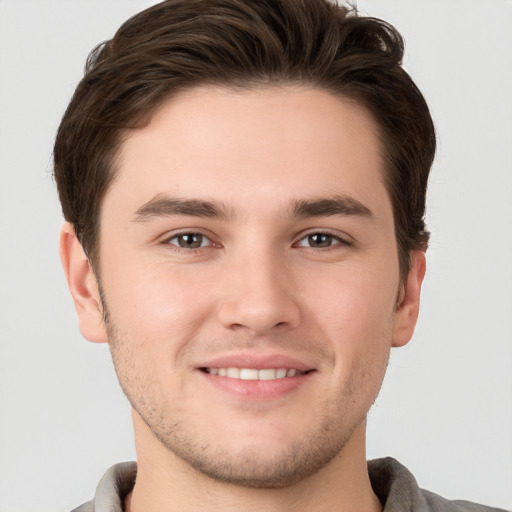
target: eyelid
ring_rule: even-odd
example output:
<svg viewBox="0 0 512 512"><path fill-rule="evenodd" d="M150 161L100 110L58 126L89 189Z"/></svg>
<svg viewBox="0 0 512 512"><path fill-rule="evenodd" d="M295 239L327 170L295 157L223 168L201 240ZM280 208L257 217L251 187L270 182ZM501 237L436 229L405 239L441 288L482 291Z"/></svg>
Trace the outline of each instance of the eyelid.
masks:
<svg viewBox="0 0 512 512"><path fill-rule="evenodd" d="M171 246L176 249L191 252L195 250L203 249L209 247L221 247L221 244L215 241L214 236L203 229L197 228L185 228L177 230L165 234L161 239L160 243ZM190 248L188 249L172 243L170 241L184 235L197 235L201 236L209 241L208 245L197 248Z"/></svg>
<svg viewBox="0 0 512 512"><path fill-rule="evenodd" d="M311 229L301 233L296 239L296 241L293 245L297 247L306 247L298 244L308 237L317 234L324 234L330 236L338 242L326 248L311 247L311 249L322 250L333 248L339 246L352 246L354 243L351 237L345 233L341 233L338 231L326 228L325 229L319 228Z"/></svg>
<svg viewBox="0 0 512 512"><path fill-rule="evenodd" d="M214 247L219 248L223 246L215 240L215 236L201 228L184 228L173 231L162 236L160 242L164 245L169 245L179 250L184 250L190 252L196 250L203 249L207 247ZM345 233L340 233L339 231L327 228L315 228L301 232L295 239L293 246L298 247L299 243L309 236L317 234L324 234L332 237L338 242L327 248L320 248L310 247L313 249L324 250L338 246L352 246L354 243L353 239ZM208 245L201 247L188 249L181 247L177 244L171 243L171 240L186 234L195 235L199 235L205 238L209 241Z"/></svg>
<svg viewBox="0 0 512 512"><path fill-rule="evenodd" d="M168 240L169 244L180 248L181 249L190 250L199 249L210 246L211 242L208 237L198 233L182 233L184 234L179 234L172 237ZM179 242L178 242L180 238L187 237L185 236L190 236L195 237L200 239L199 247L191 247L181 246ZM179 243L173 243L174 239Z"/></svg>

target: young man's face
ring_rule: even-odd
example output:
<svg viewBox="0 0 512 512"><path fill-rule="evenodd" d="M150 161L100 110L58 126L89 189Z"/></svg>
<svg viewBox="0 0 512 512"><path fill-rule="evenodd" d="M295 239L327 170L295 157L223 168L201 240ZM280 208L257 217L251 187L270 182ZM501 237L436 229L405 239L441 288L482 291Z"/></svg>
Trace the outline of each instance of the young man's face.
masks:
<svg viewBox="0 0 512 512"><path fill-rule="evenodd" d="M424 262L422 254L414 254L410 276L401 284L391 203L383 183L383 166L375 123L363 108L319 90L285 87L239 92L209 88L190 90L165 104L147 127L131 132L121 148L118 175L104 198L101 215L99 272L108 322L105 331L98 308L87 306L84 291L77 305L84 335L95 341L109 340L119 379L135 410L136 435L171 458L175 456L212 477L254 486L282 486L313 473L337 456L364 428L364 418L381 385L391 346L407 343L415 325ZM83 272L83 289L91 289L89 305L99 301L89 270Z"/></svg>

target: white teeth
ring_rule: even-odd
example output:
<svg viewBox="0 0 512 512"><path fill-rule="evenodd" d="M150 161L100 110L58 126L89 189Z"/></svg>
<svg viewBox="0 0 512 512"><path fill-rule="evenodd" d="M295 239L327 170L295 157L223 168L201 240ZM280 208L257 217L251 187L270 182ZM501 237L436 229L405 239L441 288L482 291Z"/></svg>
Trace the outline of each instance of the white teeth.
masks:
<svg viewBox="0 0 512 512"><path fill-rule="evenodd" d="M245 369L245 368L240 370L240 379L245 380L258 380L259 375L259 371L256 369Z"/></svg>
<svg viewBox="0 0 512 512"><path fill-rule="evenodd" d="M230 368L227 368L227 377L239 379L237 378L240 378L240 369L232 367L228 367Z"/></svg>
<svg viewBox="0 0 512 512"><path fill-rule="evenodd" d="M270 380L279 379L287 377L292 377L305 373L297 369L276 368L260 369L242 368L230 367L228 368L206 368L207 373L236 379L247 380Z"/></svg>
<svg viewBox="0 0 512 512"><path fill-rule="evenodd" d="M259 380L272 380L276 379L276 370L274 369L262 369L258 371Z"/></svg>

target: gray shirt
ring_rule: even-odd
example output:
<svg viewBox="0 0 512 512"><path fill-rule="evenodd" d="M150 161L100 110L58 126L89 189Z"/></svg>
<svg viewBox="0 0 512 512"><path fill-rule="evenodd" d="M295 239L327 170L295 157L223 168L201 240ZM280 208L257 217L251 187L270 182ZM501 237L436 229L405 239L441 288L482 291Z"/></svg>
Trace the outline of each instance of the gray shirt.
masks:
<svg viewBox="0 0 512 512"><path fill-rule="evenodd" d="M384 512L506 512L501 509L483 506L466 501L450 501L428 491L420 489L413 475L402 465L393 458L375 459L367 463L371 482L374 491L384 506ZM73 512L123 512L123 503L126 496L132 489L135 482L137 467L135 462L125 462L112 467L107 471L98 484L94 499L77 508Z"/></svg>

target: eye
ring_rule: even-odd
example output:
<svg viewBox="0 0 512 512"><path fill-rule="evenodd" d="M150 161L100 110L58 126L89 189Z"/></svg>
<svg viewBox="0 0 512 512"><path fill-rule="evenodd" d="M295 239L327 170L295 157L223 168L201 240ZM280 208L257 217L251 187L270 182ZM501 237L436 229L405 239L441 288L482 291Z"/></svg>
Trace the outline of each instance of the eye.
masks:
<svg viewBox="0 0 512 512"><path fill-rule="evenodd" d="M197 233L189 232L191 233L181 233L172 237L168 241L169 244L185 249L196 249L213 245L209 238L204 235Z"/></svg>
<svg viewBox="0 0 512 512"><path fill-rule="evenodd" d="M337 236L328 233L320 232L316 232L307 235L297 242L297 246L302 247L307 247L319 249L324 248L328 248L337 245L349 245L349 243Z"/></svg>

